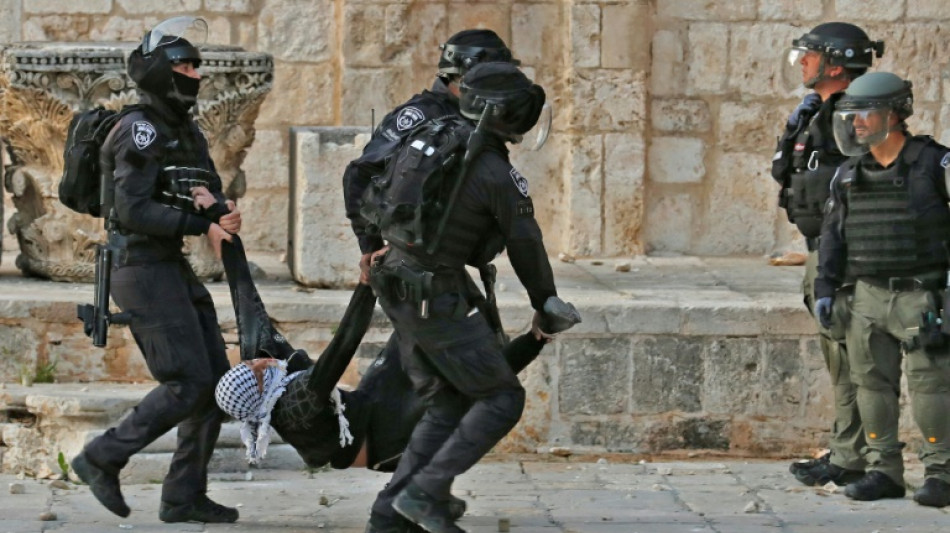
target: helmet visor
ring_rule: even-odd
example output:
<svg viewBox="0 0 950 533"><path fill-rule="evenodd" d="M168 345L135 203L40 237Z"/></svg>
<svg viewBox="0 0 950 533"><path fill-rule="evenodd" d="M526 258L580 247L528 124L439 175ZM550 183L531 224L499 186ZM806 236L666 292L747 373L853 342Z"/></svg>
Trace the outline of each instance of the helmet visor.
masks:
<svg viewBox="0 0 950 533"><path fill-rule="evenodd" d="M783 88L789 92L804 86L819 74L817 70L819 66L821 53L819 52L802 47L792 47L786 51L782 65L781 80ZM803 61L809 54L813 54L814 60L814 68L809 61ZM815 72L808 72L805 70L815 68Z"/></svg>
<svg viewBox="0 0 950 533"><path fill-rule="evenodd" d="M545 102L541 110L538 120L534 126L524 134L521 142L517 145L524 149L532 151L538 151L543 147L550 133L553 119L553 109L550 103Z"/></svg>
<svg viewBox="0 0 950 533"><path fill-rule="evenodd" d="M142 45L142 54L152 53L160 44L164 46L183 38L190 42L195 48L207 43L208 29L206 21L201 18L190 16L178 16L166 20L160 23L150 31Z"/></svg>
<svg viewBox="0 0 950 533"><path fill-rule="evenodd" d="M874 146L878 145L886 139L889 133L889 116L891 111L889 107L854 110L837 110L833 116L833 132L839 151L848 156L856 156L865 154Z"/></svg>

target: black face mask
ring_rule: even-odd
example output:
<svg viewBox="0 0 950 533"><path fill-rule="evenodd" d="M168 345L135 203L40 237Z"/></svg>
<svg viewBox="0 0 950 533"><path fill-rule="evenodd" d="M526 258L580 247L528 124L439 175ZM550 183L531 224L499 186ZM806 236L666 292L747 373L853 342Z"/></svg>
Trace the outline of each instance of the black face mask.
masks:
<svg viewBox="0 0 950 533"><path fill-rule="evenodd" d="M193 106L196 102L200 84L200 79L196 79L177 72L173 72L173 85L175 90L171 96L178 100L183 104L189 107Z"/></svg>

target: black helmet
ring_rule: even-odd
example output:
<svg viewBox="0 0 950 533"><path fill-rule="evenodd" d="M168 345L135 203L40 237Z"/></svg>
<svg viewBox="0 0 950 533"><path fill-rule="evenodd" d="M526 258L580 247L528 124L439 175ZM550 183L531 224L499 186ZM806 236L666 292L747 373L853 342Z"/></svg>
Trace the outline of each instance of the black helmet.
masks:
<svg viewBox="0 0 950 533"><path fill-rule="evenodd" d="M513 58L512 53L505 43L494 31L485 29L470 29L461 31L450 37L447 42L439 46L442 51L438 65L440 77L461 76L478 63L491 62L505 62L520 66L520 61Z"/></svg>
<svg viewBox="0 0 950 533"><path fill-rule="evenodd" d="M537 123L545 102L545 92L541 87L535 84L514 64L502 62L479 63L466 73L460 82L460 111L466 117L473 120L484 120L487 127L496 132L501 134L509 141L516 142Z"/></svg>
<svg viewBox="0 0 950 533"><path fill-rule="evenodd" d="M833 131L839 148L845 155L859 155L865 153L872 147L884 141L891 130L889 118L891 111L895 114L902 129L904 120L913 114L913 102L912 83L888 72L872 72L859 77L851 83L845 93L836 103L833 121Z"/></svg>
<svg viewBox="0 0 950 533"><path fill-rule="evenodd" d="M805 87L811 88L825 77L825 65L839 66L861 75L872 65L873 57L881 58L884 52L884 41L871 41L866 32L856 25L840 22L832 22L818 25L809 32L792 41L792 46L786 53L786 67L791 69L785 77L790 88L801 83L797 65L804 54L811 51L820 53L822 57L818 74L813 78L804 82Z"/></svg>
<svg viewBox="0 0 950 533"><path fill-rule="evenodd" d="M177 86L172 69L173 64L187 62L191 63L197 68L201 63L201 55L195 44L203 44L207 35L207 25L203 19L186 16L180 16L164 21L145 34L141 43L130 55L128 66L128 74L141 90L148 92L164 100L178 101L188 108L196 102L191 89L183 91Z"/></svg>

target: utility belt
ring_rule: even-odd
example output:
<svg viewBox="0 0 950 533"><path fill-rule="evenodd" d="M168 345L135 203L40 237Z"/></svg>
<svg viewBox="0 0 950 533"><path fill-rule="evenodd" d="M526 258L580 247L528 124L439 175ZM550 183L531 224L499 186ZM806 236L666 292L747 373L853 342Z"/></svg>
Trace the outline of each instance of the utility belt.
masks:
<svg viewBox="0 0 950 533"><path fill-rule="evenodd" d="M948 272L944 271L934 271L911 277L869 278L862 277L858 279L873 286L886 289L893 293L912 292L926 292L930 303L927 310L921 312L918 326L912 329L918 333L908 341L902 341L902 347L906 352L922 348L931 359L939 355L946 355L946 348L950 334L950 323L948 323L948 311L950 304L947 300L950 290L947 290Z"/></svg>
<svg viewBox="0 0 950 533"><path fill-rule="evenodd" d="M805 242L806 240L806 247L809 252L814 252L819 250L820 244L820 237L806 237Z"/></svg>
<svg viewBox="0 0 950 533"><path fill-rule="evenodd" d="M432 299L442 294L456 292L468 296L469 291L465 270L457 270L433 272L409 264L400 260L373 266L371 271L370 282L377 294L381 296L399 301L406 302L418 307L418 314L420 318L426 319L429 315L429 304ZM469 309L462 309L463 314Z"/></svg>
<svg viewBox="0 0 950 533"><path fill-rule="evenodd" d="M894 293L921 291L936 291L943 290L946 286L945 271L936 271L910 277L860 277L859 280L875 287L882 288Z"/></svg>

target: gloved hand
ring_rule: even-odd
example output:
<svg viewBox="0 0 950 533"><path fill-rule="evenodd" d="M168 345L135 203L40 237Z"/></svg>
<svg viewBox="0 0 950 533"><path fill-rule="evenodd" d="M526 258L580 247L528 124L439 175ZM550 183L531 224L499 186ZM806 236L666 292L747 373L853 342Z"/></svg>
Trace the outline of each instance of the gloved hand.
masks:
<svg viewBox="0 0 950 533"><path fill-rule="evenodd" d="M826 329L832 327L832 312L834 301L833 297L823 297L818 299L815 305L814 311L821 325Z"/></svg>
<svg viewBox="0 0 950 533"><path fill-rule="evenodd" d="M797 128L802 120L806 120L814 114L820 108L822 101L820 95L813 92L806 95L801 102L793 111L789 116L787 123L788 127L792 129Z"/></svg>

